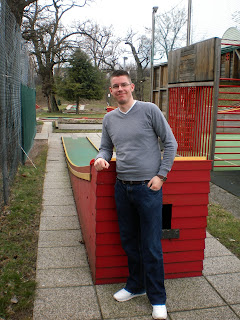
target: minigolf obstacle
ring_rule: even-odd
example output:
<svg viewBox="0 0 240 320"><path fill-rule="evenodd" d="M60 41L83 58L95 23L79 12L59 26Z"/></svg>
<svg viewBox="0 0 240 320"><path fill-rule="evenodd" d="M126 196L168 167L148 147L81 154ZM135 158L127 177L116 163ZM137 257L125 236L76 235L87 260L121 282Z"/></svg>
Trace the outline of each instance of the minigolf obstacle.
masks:
<svg viewBox="0 0 240 320"><path fill-rule="evenodd" d="M117 283L126 281L128 275L127 258L121 246L114 196L114 186L116 179L116 164L114 159L110 160L110 169L97 172L93 166L95 157L98 151L88 138L79 138L75 139L66 137L62 139L78 215L85 244L93 280L95 284ZM162 240L165 274L165 279L174 278L202 276L205 243L208 209L208 202L211 162L202 157L176 157L171 171L168 175L168 179L163 186L163 236Z"/></svg>

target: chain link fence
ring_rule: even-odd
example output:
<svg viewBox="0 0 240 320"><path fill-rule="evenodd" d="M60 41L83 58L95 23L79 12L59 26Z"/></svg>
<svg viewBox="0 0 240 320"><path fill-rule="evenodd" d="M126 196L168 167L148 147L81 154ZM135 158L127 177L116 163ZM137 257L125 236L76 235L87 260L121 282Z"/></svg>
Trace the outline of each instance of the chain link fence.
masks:
<svg viewBox="0 0 240 320"><path fill-rule="evenodd" d="M20 29L16 22L15 18L8 6L5 0L0 0L0 209L3 204L8 204L10 185L14 178L19 164L23 159L21 149L23 145L22 134L22 122L21 91L22 86L33 87L33 81L32 70L26 50L25 45L22 39Z"/></svg>

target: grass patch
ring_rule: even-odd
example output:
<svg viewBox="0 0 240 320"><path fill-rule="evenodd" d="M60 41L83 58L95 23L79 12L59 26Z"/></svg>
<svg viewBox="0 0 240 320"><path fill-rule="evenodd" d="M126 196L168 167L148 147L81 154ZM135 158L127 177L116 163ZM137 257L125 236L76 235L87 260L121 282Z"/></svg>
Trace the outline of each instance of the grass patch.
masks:
<svg viewBox="0 0 240 320"><path fill-rule="evenodd" d="M13 320L23 320L32 319L32 314L34 298L34 294L36 286L35 277L39 223L41 209L43 186L46 161L47 151L47 144L38 146L35 152L34 164L38 168L36 169L30 164L26 163L25 166L20 166L11 189L11 195L9 205L5 207L0 216L0 267L1 271L0 278L0 317Z"/></svg>
<svg viewBox="0 0 240 320"><path fill-rule="evenodd" d="M209 207L208 222L208 226L207 228L210 234L216 238L227 248L240 259L240 219L236 218L230 213L221 208L219 205L210 204Z"/></svg>

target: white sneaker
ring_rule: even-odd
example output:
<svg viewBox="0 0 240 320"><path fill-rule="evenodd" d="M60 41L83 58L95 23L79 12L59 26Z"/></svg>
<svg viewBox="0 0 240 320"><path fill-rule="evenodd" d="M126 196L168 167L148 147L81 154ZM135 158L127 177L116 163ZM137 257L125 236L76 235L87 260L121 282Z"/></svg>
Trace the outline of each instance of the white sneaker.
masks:
<svg viewBox="0 0 240 320"><path fill-rule="evenodd" d="M131 293L126 290L124 288L120 290L113 295L114 299L115 299L120 302L128 301L129 300L136 297L141 296L146 294L146 292L145 292L138 294Z"/></svg>
<svg viewBox="0 0 240 320"><path fill-rule="evenodd" d="M153 310L152 315L153 319L167 319L167 310L166 305L153 305Z"/></svg>

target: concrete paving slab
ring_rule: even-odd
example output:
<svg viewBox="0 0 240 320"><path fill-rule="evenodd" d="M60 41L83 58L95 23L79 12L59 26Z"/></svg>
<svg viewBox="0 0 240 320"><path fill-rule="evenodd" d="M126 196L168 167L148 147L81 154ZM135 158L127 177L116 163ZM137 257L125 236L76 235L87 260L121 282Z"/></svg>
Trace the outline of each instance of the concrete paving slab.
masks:
<svg viewBox="0 0 240 320"><path fill-rule="evenodd" d="M69 247L39 248L38 250L37 269L65 268L84 267L88 266L88 264L85 249L83 245L82 246L76 247Z"/></svg>
<svg viewBox="0 0 240 320"><path fill-rule="evenodd" d="M172 320L207 320L211 319L216 320L221 320L225 319L232 320L239 320L238 316L227 306L223 306L225 307L218 307L209 309L205 309L189 311L172 313L170 314Z"/></svg>
<svg viewBox="0 0 240 320"><path fill-rule="evenodd" d="M217 291L224 299L227 303L232 304L240 304L240 273L234 273L230 274L225 274L221 275L209 276L206 277L208 280Z"/></svg>
<svg viewBox="0 0 240 320"><path fill-rule="evenodd" d="M49 162L46 165L46 172L61 172L67 168L67 166L66 162L58 163L51 161L52 162L47 161Z"/></svg>
<svg viewBox="0 0 240 320"><path fill-rule="evenodd" d="M167 305L169 312L182 311L196 309L200 308L207 308L220 306L227 305L223 300L212 287L204 277L196 277L194 278L170 279L165 282L166 286L167 300Z"/></svg>
<svg viewBox="0 0 240 320"><path fill-rule="evenodd" d="M85 286L89 285L93 285L93 284L90 271L89 272L89 267L83 267L81 268L55 269L39 270L37 274L36 280L38 284L38 288L49 288L70 287Z"/></svg>
<svg viewBox="0 0 240 320"><path fill-rule="evenodd" d="M39 234L38 247L48 247L46 248L55 247L64 247L77 246L81 245L80 242L83 241L82 235L80 230L58 230L54 231L41 231Z"/></svg>
<svg viewBox="0 0 240 320"><path fill-rule="evenodd" d="M49 142L48 155L48 156L52 156L54 157L56 155L64 156L64 151L62 143L58 143L57 141L52 141L54 142ZM54 146L51 146L51 144L54 144Z"/></svg>
<svg viewBox="0 0 240 320"><path fill-rule="evenodd" d="M60 157L52 158L54 157L49 157L47 163L47 164L52 165L58 165L62 164L60 165L66 165L63 167L67 167L65 158L64 157Z"/></svg>
<svg viewBox="0 0 240 320"><path fill-rule="evenodd" d="M204 254L205 258L210 257L225 256L230 255L234 255L216 239L212 237L211 238L207 238L205 239L205 243L206 249L205 247Z"/></svg>
<svg viewBox="0 0 240 320"><path fill-rule="evenodd" d="M93 286L81 286L83 287L62 288L40 289L37 290L37 297L35 301L34 312L33 320L92 320L90 319L98 320L102 319L99 309L96 294Z"/></svg>
<svg viewBox="0 0 240 320"><path fill-rule="evenodd" d="M118 302L113 298L113 294L124 286L120 284L114 284L112 285L100 285L96 286L96 289L99 302L101 308L101 312L103 316L103 319L107 319L112 318L116 319L132 317L149 316L149 320L151 317L152 308L146 296L142 296L125 302L124 303Z"/></svg>
<svg viewBox="0 0 240 320"><path fill-rule="evenodd" d="M45 174L45 178L46 180L55 181L69 180L70 179L69 176L67 169L63 170L65 171L59 172L48 172Z"/></svg>
<svg viewBox="0 0 240 320"><path fill-rule="evenodd" d="M41 133L52 133L53 129L52 125L52 121L44 121L44 123L42 127Z"/></svg>
<svg viewBox="0 0 240 320"><path fill-rule="evenodd" d="M88 139L92 140L97 139L101 140L101 133L97 133L97 132L95 133L85 133L85 137ZM75 136L76 138L81 137L82 137L81 133L73 133L72 135L74 140Z"/></svg>
<svg viewBox="0 0 240 320"><path fill-rule="evenodd" d="M231 307L234 311L239 317L240 319L240 304L236 304L238 305L231 305Z"/></svg>
<svg viewBox="0 0 240 320"><path fill-rule="evenodd" d="M46 230L44 231L51 230L78 230L79 228L79 221L77 216L60 217L42 216L40 222L40 231Z"/></svg>
<svg viewBox="0 0 240 320"><path fill-rule="evenodd" d="M50 151L48 152L48 156L52 157L56 157L57 156L62 158L63 160L65 156L64 154L64 150L62 145L58 145L60 146L55 146L55 148L52 147Z"/></svg>
<svg viewBox="0 0 240 320"><path fill-rule="evenodd" d="M49 137L48 133L37 133L35 136L34 140L48 140L48 135Z"/></svg>
<svg viewBox="0 0 240 320"><path fill-rule="evenodd" d="M65 205L65 206L67 205L71 205L71 206L75 204L73 196L66 196L62 197L60 196L56 196L53 198L43 199L43 205L54 205L58 206Z"/></svg>
<svg viewBox="0 0 240 320"><path fill-rule="evenodd" d="M66 159L65 159L64 155L60 154L48 154L47 162L58 163L66 163Z"/></svg>
<svg viewBox="0 0 240 320"><path fill-rule="evenodd" d="M45 178L44 185L44 189L58 189L58 190L60 189L71 188L71 184L69 178L67 178L64 180L59 180L55 181L47 178Z"/></svg>
<svg viewBox="0 0 240 320"><path fill-rule="evenodd" d="M44 189L43 194L43 198L46 199L51 197L60 196L72 196L73 194L72 188L67 186L64 189L64 185L63 188L59 189L45 188Z"/></svg>
<svg viewBox="0 0 240 320"><path fill-rule="evenodd" d="M62 136L67 137L71 137L72 135L72 133L53 133L55 134L50 134L49 136L49 140L52 141L61 141L61 138Z"/></svg>
<svg viewBox="0 0 240 320"><path fill-rule="evenodd" d="M70 180L68 173L63 174L62 176L57 175L51 174L53 173L46 175L44 182L44 188L49 186L48 185L48 184L51 185L55 183L57 184L55 185L59 184L58 185L62 183L64 186L67 182L69 186ZM55 179L54 177L55 176Z"/></svg>
<svg viewBox="0 0 240 320"><path fill-rule="evenodd" d="M48 193L48 189L44 189L47 191L43 193L43 200L47 200L46 201L50 200L54 201L54 203L59 200L59 198L66 200L65 198L71 199L74 200L72 190L71 188L63 188L59 190L59 193L57 189L54 190L50 188Z"/></svg>
<svg viewBox="0 0 240 320"><path fill-rule="evenodd" d="M77 211L75 205L69 206L71 205L59 206L49 205L47 206L43 205L42 210L41 216L73 216L77 215Z"/></svg>
<svg viewBox="0 0 240 320"><path fill-rule="evenodd" d="M211 275L224 274L240 272L240 261L236 256L232 255L232 256L212 257L206 258L203 263L204 267L203 271L203 275L208 276L206 275Z"/></svg>

